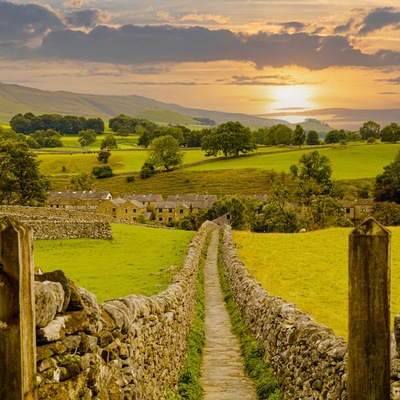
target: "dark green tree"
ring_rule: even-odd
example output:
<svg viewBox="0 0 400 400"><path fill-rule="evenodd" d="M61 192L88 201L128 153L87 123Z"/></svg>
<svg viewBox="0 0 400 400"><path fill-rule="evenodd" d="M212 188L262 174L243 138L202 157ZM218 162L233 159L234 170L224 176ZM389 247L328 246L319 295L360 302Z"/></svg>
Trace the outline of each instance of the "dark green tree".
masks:
<svg viewBox="0 0 400 400"><path fill-rule="evenodd" d="M319 145L320 143L319 135L318 134L315 130L312 130L307 133L306 144L309 145Z"/></svg>
<svg viewBox="0 0 400 400"><path fill-rule="evenodd" d="M39 172L39 163L36 158L36 155L30 151L28 146L24 143L11 140L0 140L0 204L32 206L42 205L45 201L47 197L47 193L50 188L50 182Z"/></svg>
<svg viewBox="0 0 400 400"><path fill-rule="evenodd" d="M104 132L105 128L105 126L104 121L100 118L88 118L86 122L86 129L91 129L95 131L97 133L95 134L100 134Z"/></svg>
<svg viewBox="0 0 400 400"><path fill-rule="evenodd" d="M109 149L107 150L115 149L118 147L117 142L114 135L112 134L110 134L106 136L101 142L100 148L103 150L104 149Z"/></svg>
<svg viewBox="0 0 400 400"><path fill-rule="evenodd" d="M113 172L111 166L107 165L103 165L105 166L96 166L92 168L92 173L95 178L100 179L108 178L113 176Z"/></svg>
<svg viewBox="0 0 400 400"><path fill-rule="evenodd" d="M152 165L156 168L161 167L168 171L174 167L178 166L182 164L184 154L180 149L179 143L176 139L171 136L167 135L168 136L163 136L153 139L148 149L149 153L148 154L147 162Z"/></svg>
<svg viewBox="0 0 400 400"><path fill-rule="evenodd" d="M386 226L396 226L400 225L400 204L385 201L383 202L379 202L375 203L372 209L372 214L375 219L382 224Z"/></svg>
<svg viewBox="0 0 400 400"><path fill-rule="evenodd" d="M301 147L303 145L304 145L306 139L306 135L304 130L301 125L297 124L294 131L293 136L292 143L293 145Z"/></svg>
<svg viewBox="0 0 400 400"><path fill-rule="evenodd" d="M155 169L153 165L147 162L145 162L141 168L140 174L140 178L142 179L146 179L155 174Z"/></svg>
<svg viewBox="0 0 400 400"><path fill-rule="evenodd" d="M400 127L396 122L395 124L394 122L389 125L388 125L381 129L380 135L381 141L384 142L395 143L400 140Z"/></svg>
<svg viewBox="0 0 400 400"><path fill-rule="evenodd" d="M49 148L63 147L63 144L61 139L62 137L58 132L52 129L47 129L46 131L42 130L39 130L31 134L30 137L32 139L37 143L38 143L40 147Z"/></svg>
<svg viewBox="0 0 400 400"><path fill-rule="evenodd" d="M85 148L89 145L95 142L97 136L95 131L90 129L86 130L83 130L79 131L79 135L78 141L83 148Z"/></svg>
<svg viewBox="0 0 400 400"><path fill-rule="evenodd" d="M224 123L215 128L210 130L210 133L203 136L202 141L202 149L206 151L206 156L216 156L221 153L227 158L229 155L238 156L240 152L245 153L249 151L253 151L256 147L253 134L249 128L244 126L239 122L234 122L230 122Z"/></svg>
<svg viewBox="0 0 400 400"><path fill-rule="evenodd" d="M286 125L282 124L278 124L269 128L266 133L265 142L266 145L274 146L279 145L288 145L292 143L293 135L293 130Z"/></svg>
<svg viewBox="0 0 400 400"><path fill-rule="evenodd" d="M298 176L302 181L312 180L319 184L326 185L331 183L332 168L331 163L328 157L320 154L317 150L302 155L299 160L299 165L296 174L294 171L295 168L293 168L293 175Z"/></svg>
<svg viewBox="0 0 400 400"><path fill-rule="evenodd" d="M324 139L324 142L327 144L331 144L338 143L342 140L346 140L346 134L344 130L342 129L340 130L332 130L327 133Z"/></svg>
<svg viewBox="0 0 400 400"><path fill-rule="evenodd" d="M383 167L384 171L383 173L378 175L375 180L375 184L374 195L375 201L381 202L383 201L394 202L400 204L400 150L393 161L388 165Z"/></svg>
<svg viewBox="0 0 400 400"><path fill-rule="evenodd" d="M97 157L98 161L102 163L107 164L110 156L111 156L111 152L108 150L100 150Z"/></svg>
<svg viewBox="0 0 400 400"><path fill-rule="evenodd" d="M373 121L369 121L364 123L362 127L360 127L359 132L360 135L362 140L366 140L371 137L378 139L379 139L380 135L380 125L377 123Z"/></svg>

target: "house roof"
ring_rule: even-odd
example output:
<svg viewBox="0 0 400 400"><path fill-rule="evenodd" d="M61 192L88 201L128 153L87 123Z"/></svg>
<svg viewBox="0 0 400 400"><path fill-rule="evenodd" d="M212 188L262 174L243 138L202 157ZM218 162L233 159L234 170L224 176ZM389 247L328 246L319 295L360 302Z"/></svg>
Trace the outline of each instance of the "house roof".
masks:
<svg viewBox="0 0 400 400"><path fill-rule="evenodd" d="M162 195L160 194L137 194L133 193L135 194L125 194L124 197L125 200L136 200L144 203L145 202L159 202L164 200Z"/></svg>
<svg viewBox="0 0 400 400"><path fill-rule="evenodd" d="M180 207L186 208L189 209L191 205L184 202L166 201L164 202L157 202L155 206L155 208L166 209L174 209Z"/></svg>
<svg viewBox="0 0 400 400"><path fill-rule="evenodd" d="M108 191L53 191L49 192L48 199L49 202L59 200L91 200L112 199L112 194Z"/></svg>
<svg viewBox="0 0 400 400"><path fill-rule="evenodd" d="M167 198L167 201L182 201L186 202L203 201L210 200L214 201L218 198L217 197L216 195L203 194L187 195L182 195L177 194L173 195L169 195Z"/></svg>

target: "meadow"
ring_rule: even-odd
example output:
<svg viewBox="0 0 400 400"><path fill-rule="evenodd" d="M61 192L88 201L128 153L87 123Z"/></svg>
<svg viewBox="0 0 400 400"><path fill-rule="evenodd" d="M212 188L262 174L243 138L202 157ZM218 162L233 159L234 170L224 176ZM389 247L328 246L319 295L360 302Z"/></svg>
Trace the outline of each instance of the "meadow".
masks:
<svg viewBox="0 0 400 400"><path fill-rule="evenodd" d="M274 147L264 147L246 156L224 158L220 157L206 157L204 151L197 149L184 149L183 167L188 175L195 171L209 171L255 169L268 170L289 173L291 165L297 164L301 155L316 150L312 145L301 149L293 147L280 148ZM362 144L342 146L318 147L320 154L325 155L331 160L333 172L332 178L338 180L373 178L383 171L383 167L391 162L400 150L400 144L386 144L380 143L371 145ZM41 172L46 175L55 175L76 174L83 171L90 172L93 166L100 165L97 159L98 146L89 147L87 152L69 150L65 148L55 151L38 151ZM148 155L147 150L136 147L126 148L113 150L109 162L115 173L139 172Z"/></svg>
<svg viewBox="0 0 400 400"><path fill-rule="evenodd" d="M161 229L157 229L130 225L112 224L113 240L91 239L34 240L34 263L45 272L61 269L76 285L83 287L96 295L99 302L116 297L122 297L132 293L146 295L152 295L165 289L170 283L171 279L178 269L182 266L187 253L188 246L196 232ZM177 267L170 270L171 265Z"/></svg>
<svg viewBox="0 0 400 400"><path fill-rule="evenodd" d="M234 231L233 235L239 257L252 275L271 295L280 296L286 301L293 303L301 310L312 315L316 321L334 329L336 335L348 338L348 238L352 229L334 228L325 230L309 232L304 234L263 234L240 231ZM391 315L392 325L395 314L400 313L400 227L389 228L392 234L392 294Z"/></svg>

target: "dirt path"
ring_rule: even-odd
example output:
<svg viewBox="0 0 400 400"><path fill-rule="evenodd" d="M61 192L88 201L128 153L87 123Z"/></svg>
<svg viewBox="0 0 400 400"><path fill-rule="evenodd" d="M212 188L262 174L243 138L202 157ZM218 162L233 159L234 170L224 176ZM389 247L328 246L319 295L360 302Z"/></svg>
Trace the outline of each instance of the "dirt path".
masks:
<svg viewBox="0 0 400 400"><path fill-rule="evenodd" d="M205 266L205 328L206 340L201 371L202 376L201 381L204 392L204 400L258 400L252 383L245 375L243 362L240 352L238 340L231 332L231 322L225 307L217 269L218 239L218 233L216 229L212 234L212 238L208 250Z"/></svg>

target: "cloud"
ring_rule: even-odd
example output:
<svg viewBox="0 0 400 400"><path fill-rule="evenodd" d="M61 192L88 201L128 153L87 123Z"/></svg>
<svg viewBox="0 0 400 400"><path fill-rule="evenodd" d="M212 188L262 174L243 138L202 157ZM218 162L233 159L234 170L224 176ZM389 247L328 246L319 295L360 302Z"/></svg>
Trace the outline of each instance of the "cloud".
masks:
<svg viewBox="0 0 400 400"><path fill-rule="evenodd" d="M222 16L221 15L209 14L190 13L181 17L180 20L181 22L185 22L206 23L210 23L225 24L229 23L230 19Z"/></svg>
<svg viewBox="0 0 400 400"><path fill-rule="evenodd" d="M0 45L8 45L6 46L27 44L31 41L41 37L47 32L52 29L59 29L64 25L58 15L49 9L36 4L26 4L20 5L8 2L0 1Z"/></svg>
<svg viewBox="0 0 400 400"><path fill-rule="evenodd" d="M293 21L294 22L290 22L282 23L281 25L284 29L285 32L289 31L290 32L298 32L303 31L306 27L306 25L302 23Z"/></svg>
<svg viewBox="0 0 400 400"><path fill-rule="evenodd" d="M107 19L107 14L101 10L95 9L86 9L84 10L75 11L68 13L65 17L65 21L70 25L77 27L95 27L98 23L103 21Z"/></svg>
<svg viewBox="0 0 400 400"><path fill-rule="evenodd" d="M393 7L386 7L382 8L378 8L369 13L364 19L361 24L361 27L359 31L359 35L366 35L374 31L382 29L386 27L391 27L395 29L400 29L400 12L396 12Z"/></svg>
<svg viewBox="0 0 400 400"><path fill-rule="evenodd" d="M380 79L377 79L374 81L378 82L382 82L394 85L400 85L400 77L395 77L397 78Z"/></svg>
<svg viewBox="0 0 400 400"><path fill-rule="evenodd" d="M230 85L259 86L283 86L294 85L311 84L308 82L302 82L290 75L261 75L252 77L242 75L238 76L234 76L224 82Z"/></svg>
<svg viewBox="0 0 400 400"><path fill-rule="evenodd" d="M63 6L66 8L74 8L78 9L81 8L86 5L91 3L94 0L68 0L63 3Z"/></svg>
<svg viewBox="0 0 400 400"><path fill-rule="evenodd" d="M291 65L302 66L312 70L323 69L332 66L357 66L376 67L400 64L400 52L381 50L373 54L365 54L351 44L347 38L335 35L327 36L313 35L305 32L292 34L282 33L277 34L259 33L247 35L226 30L211 30L201 27L182 28L168 25L156 26L146 26L124 25L117 29L101 25L95 27L87 33L70 29L51 31L44 37L41 49L38 53L39 57L133 64L180 62L204 62L225 60L251 62L259 68L266 66L280 67Z"/></svg>
<svg viewBox="0 0 400 400"><path fill-rule="evenodd" d="M97 9L82 9L69 12L65 17L65 22L71 24L74 29L66 27L61 17L50 9L34 4L19 5L0 0L0 57L16 59L38 59L90 61L138 66L158 64L189 62L235 61L253 63L259 70L266 66L277 67L298 65L315 71L333 66L387 67L400 65L400 51L380 50L372 54L363 53L360 48L356 48L348 38L337 34L323 35L317 32L299 32L307 26L298 22L291 22L281 25L294 33L283 32L275 33L261 32L247 34L224 29L213 30L198 26L186 27L167 25L150 26L124 25L117 27L97 24L108 17ZM218 14L187 14L182 18L219 19ZM391 8L380 9L392 15L396 14ZM367 16L363 21L370 21Z"/></svg>

